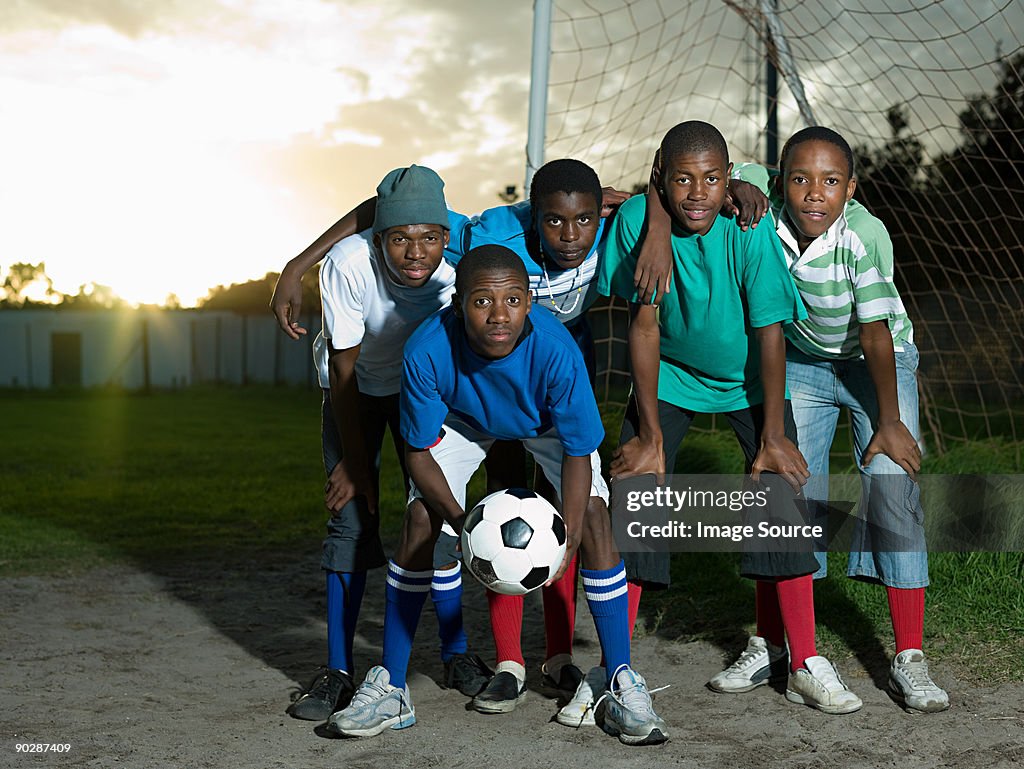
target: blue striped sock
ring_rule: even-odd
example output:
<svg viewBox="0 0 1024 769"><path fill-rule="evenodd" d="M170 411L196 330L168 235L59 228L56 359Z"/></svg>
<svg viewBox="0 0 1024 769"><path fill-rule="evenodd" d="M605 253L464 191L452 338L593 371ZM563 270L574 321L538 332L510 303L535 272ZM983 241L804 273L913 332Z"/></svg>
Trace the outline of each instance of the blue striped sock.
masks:
<svg viewBox="0 0 1024 769"><path fill-rule="evenodd" d="M430 593L438 622L438 631L440 639L442 660L446 662L455 654L464 654L467 650L467 638L464 627L461 601L463 592L461 573L461 565L457 562L454 567L444 570L434 570L430 589Z"/></svg>
<svg viewBox="0 0 1024 769"><path fill-rule="evenodd" d="M414 637L423 605L429 592L433 571L406 571L389 559L386 583L386 602L383 641L383 655L382 664L389 672L392 686L405 688L408 665Z"/></svg>
<svg viewBox="0 0 1024 769"><path fill-rule="evenodd" d="M326 571L326 577L328 668L353 672L353 643L355 631L366 582L366 572L349 573Z"/></svg>
<svg viewBox="0 0 1024 769"><path fill-rule="evenodd" d="M608 570L592 570L580 568L580 572L589 608L593 617L606 664L606 669L609 680L620 665L630 665L630 637L628 625L628 603L626 577L623 561Z"/></svg>

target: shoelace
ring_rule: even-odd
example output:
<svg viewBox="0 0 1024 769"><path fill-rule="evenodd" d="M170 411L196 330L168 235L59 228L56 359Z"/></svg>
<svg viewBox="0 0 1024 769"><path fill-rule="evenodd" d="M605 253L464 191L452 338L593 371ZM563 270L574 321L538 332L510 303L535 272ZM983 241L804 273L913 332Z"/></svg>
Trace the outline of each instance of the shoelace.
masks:
<svg viewBox="0 0 1024 769"><path fill-rule="evenodd" d="M364 681L357 689L350 703L350 707L366 705L382 697L388 693L388 689L373 681Z"/></svg>
<svg viewBox="0 0 1024 769"><path fill-rule="evenodd" d="M914 688L929 689L935 686L930 677L928 670L927 662L922 661L920 662L905 662L898 666L910 680Z"/></svg>
<svg viewBox="0 0 1024 769"><path fill-rule="evenodd" d="M739 671L763 653L759 650L753 650L748 648L743 651L739 657L733 664L729 666L728 670L732 671L733 670Z"/></svg>
<svg viewBox="0 0 1024 769"><path fill-rule="evenodd" d="M592 705L594 711L609 696L613 696L629 709L635 712L640 711L654 715L651 695L669 688L671 684L649 689L637 673L633 672L636 677L633 683L614 694L608 689ZM627 666L622 665L618 668L612 678L612 687L616 687L618 672Z"/></svg>

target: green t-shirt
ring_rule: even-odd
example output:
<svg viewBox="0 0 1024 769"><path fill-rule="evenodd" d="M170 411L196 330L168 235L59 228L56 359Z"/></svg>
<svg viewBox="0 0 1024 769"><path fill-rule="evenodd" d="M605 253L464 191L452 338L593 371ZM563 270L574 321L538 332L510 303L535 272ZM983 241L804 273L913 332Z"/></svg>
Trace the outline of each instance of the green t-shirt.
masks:
<svg viewBox="0 0 1024 769"><path fill-rule="evenodd" d="M671 292L663 297L659 310L661 353L658 399L701 413L720 413L742 409L763 402L758 344L755 329L778 322L791 323L807 316L785 262L778 238L772 227L760 227L743 232L733 219L719 215L706 236L693 235L672 227L673 270ZM599 270L598 290L604 295L616 295L634 303L637 299L633 276L645 233L646 198L638 194L625 202L615 217Z"/></svg>

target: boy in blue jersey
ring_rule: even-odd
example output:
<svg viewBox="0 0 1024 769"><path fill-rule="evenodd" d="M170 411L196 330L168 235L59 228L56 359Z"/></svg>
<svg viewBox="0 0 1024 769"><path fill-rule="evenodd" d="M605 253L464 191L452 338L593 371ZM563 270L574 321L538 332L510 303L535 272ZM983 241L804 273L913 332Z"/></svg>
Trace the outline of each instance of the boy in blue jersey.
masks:
<svg viewBox="0 0 1024 769"><path fill-rule="evenodd" d="M322 721L346 704L354 691L352 646L368 571L387 562L380 539L377 503L380 453L385 430L389 428L400 459L404 448L398 433L402 345L423 319L449 302L454 286L454 271L443 259L448 220L441 179L430 169L416 165L391 171L378 186L375 227L343 239L330 250L321 268L320 285L323 309L323 328L313 347L323 393L322 444L326 475L325 504L330 513L320 564L326 575L327 665L287 711L294 718ZM486 684L490 672L477 656L468 654L461 609L461 574L451 534L440 538L430 590L438 618L446 683L473 697Z"/></svg>
<svg viewBox="0 0 1024 769"><path fill-rule="evenodd" d="M372 736L388 728L399 729L415 724L415 713L405 679L412 642L424 598L421 586L428 578L432 548L444 520L459 530L465 517L465 486L495 440L522 440L560 495L567 534L567 552L557 579L580 548L585 591L607 664L604 728L626 744L655 744L668 739L667 725L655 713L645 681L630 666L624 567L612 538L597 450L604 432L592 390L586 383L584 361L571 337L549 312L533 306L523 261L506 247L490 245L472 249L457 266L454 302L425 321L405 346L401 403L401 427L413 486L400 545L389 567L383 665L369 671L348 708L331 717L329 729L345 736Z"/></svg>
<svg viewBox="0 0 1024 769"><path fill-rule="evenodd" d="M697 413L720 413L727 418L743 450L747 471L756 479L762 473L776 473L796 490L808 479L807 465L796 445L797 431L786 393L785 343L782 327L807 315L785 264L779 240L771 228L743 229L719 215L732 166L724 138L713 125L689 120L672 128L664 137L659 152L656 204L648 207L644 198L635 197L622 205L608 240L600 280L601 292L621 296L631 303L629 346L634 386L611 467L613 477L672 472L677 449ZM743 670L730 669L712 679L710 686L717 691L742 692L789 674L789 686L799 700L828 713L850 713L863 705L815 648L812 577L817 565L811 552L743 553L741 573L756 580L758 637L762 645L742 655ZM670 245L674 288L661 302L660 312L639 302L633 283L644 237L654 238L654 226L645 223L645 214L669 219L672 231L658 242ZM665 587L670 581L668 552L626 554L631 591L639 595L644 584ZM765 637L788 637L789 665L784 648L764 649Z"/></svg>

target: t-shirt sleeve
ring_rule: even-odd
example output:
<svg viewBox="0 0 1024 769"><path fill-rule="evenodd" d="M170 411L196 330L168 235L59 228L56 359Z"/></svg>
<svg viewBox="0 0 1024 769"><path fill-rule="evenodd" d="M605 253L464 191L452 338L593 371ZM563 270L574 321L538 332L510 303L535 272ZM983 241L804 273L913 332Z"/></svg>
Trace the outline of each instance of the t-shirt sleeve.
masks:
<svg viewBox="0 0 1024 769"><path fill-rule="evenodd" d="M635 195L623 203L613 220L603 246L604 250L600 261L598 273L598 292L605 296L617 296L635 303L638 298L634 278L636 266L646 229L645 224L646 201L644 195Z"/></svg>
<svg viewBox="0 0 1024 769"><path fill-rule="evenodd" d="M867 323L883 320L892 323L903 311L901 300L894 281L894 257L892 241L883 223L865 212L864 221L857 218L856 213L851 212L857 224L856 231L863 244L863 250L855 260L852 271L855 312L858 322Z"/></svg>
<svg viewBox="0 0 1024 769"><path fill-rule="evenodd" d="M427 449L436 444L441 436L443 424L449 410L443 402L437 385L436 374L428 356L407 353L403 359L403 373L400 394L400 432L404 441L413 449Z"/></svg>
<svg viewBox="0 0 1024 769"><path fill-rule="evenodd" d="M448 209L449 225L449 243L445 251L445 260L454 267L468 249L469 231L472 220L468 217Z"/></svg>
<svg viewBox="0 0 1024 769"><path fill-rule="evenodd" d="M374 279L368 256L365 252L365 244L346 243L348 237L332 248L320 269L320 286L323 320L323 334L335 350L348 349L361 343L365 332L364 301L366 294Z"/></svg>
<svg viewBox="0 0 1024 769"><path fill-rule="evenodd" d="M570 456L588 456L599 448L605 434L600 414L582 355L575 345L566 345L548 367L548 395L547 404L550 411L552 423L558 432L564 452Z"/></svg>
<svg viewBox="0 0 1024 769"><path fill-rule="evenodd" d="M753 328L762 328L779 322L786 324L805 319L807 314L797 288L787 266L780 241L774 227L759 227L740 234L746 245L743 279L748 309L748 323Z"/></svg>
<svg viewBox="0 0 1024 769"><path fill-rule="evenodd" d="M743 163L736 163L733 168L732 178L741 180L749 183L755 186L759 189L766 195L768 194L770 175L766 167L756 163L745 162Z"/></svg>

